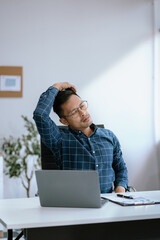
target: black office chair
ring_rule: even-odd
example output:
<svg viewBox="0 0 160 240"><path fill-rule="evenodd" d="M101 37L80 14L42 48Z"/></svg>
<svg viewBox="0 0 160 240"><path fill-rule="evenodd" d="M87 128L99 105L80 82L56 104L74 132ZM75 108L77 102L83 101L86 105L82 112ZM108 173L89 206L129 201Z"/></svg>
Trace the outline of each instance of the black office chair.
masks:
<svg viewBox="0 0 160 240"><path fill-rule="evenodd" d="M43 170L52 170L50 169L54 170L59 169L59 168L56 163L56 161L53 154L51 150L47 147L46 146L42 141L41 139L41 166Z"/></svg>
<svg viewBox="0 0 160 240"><path fill-rule="evenodd" d="M51 150L47 147L46 146L42 141L41 139L41 165L43 170L51 170L62 169L58 167L56 163L56 160ZM128 186L127 192L128 191L136 191L136 189L132 186ZM105 125L101 124L96 125L101 128L104 128L104 126ZM57 126L60 128L67 128L67 126Z"/></svg>

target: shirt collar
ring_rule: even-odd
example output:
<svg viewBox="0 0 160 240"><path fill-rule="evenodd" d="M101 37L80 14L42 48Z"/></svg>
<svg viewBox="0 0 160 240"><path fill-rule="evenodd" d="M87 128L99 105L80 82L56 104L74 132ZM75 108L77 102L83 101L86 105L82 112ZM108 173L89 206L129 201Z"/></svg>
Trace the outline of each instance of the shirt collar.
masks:
<svg viewBox="0 0 160 240"><path fill-rule="evenodd" d="M73 129L68 126L69 130L74 134L79 135L81 133L83 132L81 130L77 130ZM93 131L92 135L94 133L95 133L98 128L93 122L90 126L90 127Z"/></svg>

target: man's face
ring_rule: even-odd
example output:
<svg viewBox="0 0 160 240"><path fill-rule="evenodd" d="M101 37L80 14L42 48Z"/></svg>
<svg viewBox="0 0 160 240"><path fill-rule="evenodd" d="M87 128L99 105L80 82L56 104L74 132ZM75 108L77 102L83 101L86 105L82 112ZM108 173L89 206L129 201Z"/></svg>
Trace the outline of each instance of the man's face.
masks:
<svg viewBox="0 0 160 240"><path fill-rule="evenodd" d="M71 96L65 103L61 105L62 111L63 109L63 114L65 117L60 119L60 120L63 124L68 125L73 129L82 130L88 127L92 124L92 120L89 113L88 112L86 107L83 107L83 102L79 97L75 95L71 95ZM71 114L75 112L75 110L77 111L75 115L74 113L73 115ZM78 107L78 111L76 110Z"/></svg>

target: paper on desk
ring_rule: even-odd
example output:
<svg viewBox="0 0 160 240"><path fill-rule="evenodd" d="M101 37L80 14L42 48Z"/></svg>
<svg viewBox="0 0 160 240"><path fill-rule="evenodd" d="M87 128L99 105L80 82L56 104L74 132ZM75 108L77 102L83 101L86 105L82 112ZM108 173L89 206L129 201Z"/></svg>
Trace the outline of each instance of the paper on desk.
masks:
<svg viewBox="0 0 160 240"><path fill-rule="evenodd" d="M136 197L133 199L127 199L115 196L105 196L105 198L115 203L119 204L123 206L129 206L138 205L142 205L155 204L155 201L152 200L147 198L141 197Z"/></svg>

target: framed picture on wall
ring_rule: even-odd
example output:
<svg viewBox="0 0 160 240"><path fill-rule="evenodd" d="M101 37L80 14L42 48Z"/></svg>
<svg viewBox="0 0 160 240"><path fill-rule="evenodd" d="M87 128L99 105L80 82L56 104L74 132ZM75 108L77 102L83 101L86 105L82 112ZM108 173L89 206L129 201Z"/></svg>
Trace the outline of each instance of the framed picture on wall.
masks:
<svg viewBox="0 0 160 240"><path fill-rule="evenodd" d="M22 76L22 67L14 67L4 66L0 66L0 97L22 97L22 85L23 81Z"/></svg>

